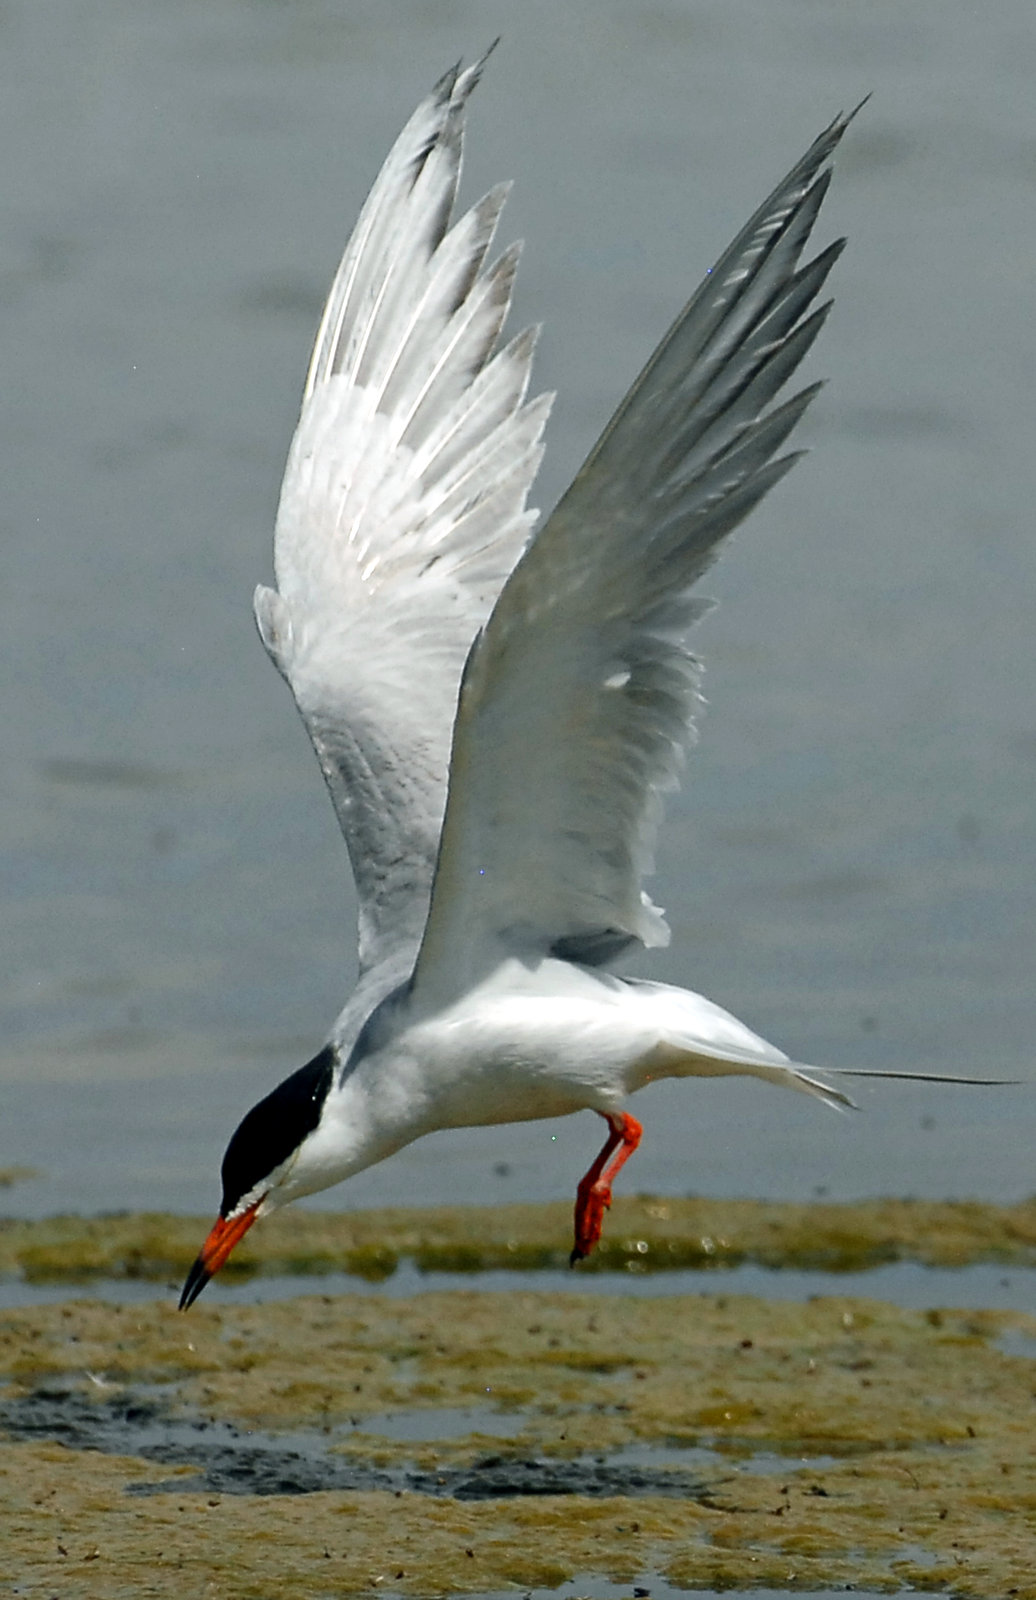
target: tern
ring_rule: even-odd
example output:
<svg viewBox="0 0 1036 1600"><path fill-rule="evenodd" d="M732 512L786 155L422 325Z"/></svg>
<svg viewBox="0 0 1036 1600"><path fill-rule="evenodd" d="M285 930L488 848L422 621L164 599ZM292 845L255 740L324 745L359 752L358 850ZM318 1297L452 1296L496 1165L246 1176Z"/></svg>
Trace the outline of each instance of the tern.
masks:
<svg viewBox="0 0 1036 1600"><path fill-rule="evenodd" d="M852 1101L698 993L609 971L624 952L669 941L663 913L643 891L662 808L695 735L700 669L687 633L709 607L693 590L724 539L788 471L800 452L780 452L820 385L778 398L818 335L831 303L815 304L845 240L800 263L830 181L832 156L853 114L837 116L743 227L651 356L560 502L537 532L528 500L552 396L526 399L536 330L502 341L519 247L489 256L508 185L500 185L454 221L466 105L484 64L448 72L407 123L370 191L334 279L316 338L276 516L273 589L259 586L253 603L261 641L288 684L309 733L348 847L358 895L359 982L320 1052L247 1112L224 1154L220 1214L188 1275L179 1304L189 1307L258 1217L355 1174L433 1130L541 1119L591 1109L607 1122L607 1141L577 1189L573 1263L597 1243L616 1174L642 1138L627 1097L657 1078L744 1074L846 1106Z"/></svg>

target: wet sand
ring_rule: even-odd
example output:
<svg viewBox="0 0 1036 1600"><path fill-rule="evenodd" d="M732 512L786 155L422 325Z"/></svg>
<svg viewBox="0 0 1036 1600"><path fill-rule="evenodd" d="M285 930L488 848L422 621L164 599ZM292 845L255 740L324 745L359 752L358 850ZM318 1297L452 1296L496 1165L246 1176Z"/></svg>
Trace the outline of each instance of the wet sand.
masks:
<svg viewBox="0 0 1036 1600"><path fill-rule="evenodd" d="M1036 1480L1032 1444L1036 1319L1017 1312L912 1311L836 1294L799 1305L731 1295L614 1295L478 1291L467 1292L309 1296L258 1305L198 1305L182 1317L168 1298L125 1306L83 1299L7 1312L0 1322L0 1475L10 1576L30 1594L95 1597L233 1593L235 1597L334 1594L464 1595L561 1583L584 1572L631 1584L655 1573L678 1586L809 1589L843 1582L885 1593L910 1586L991 1600L1036 1596ZM470 1214L395 1213L382 1221L384 1251L402 1255L406 1239L480 1238L499 1240L524 1220L524 1245L553 1250L554 1207ZM197 1245L197 1224L151 1217L80 1224L83 1237L137 1234L142 1259L166 1260ZM281 1221L300 1235L374 1249L377 1219L297 1213ZM256 1229L253 1268L288 1248L289 1231ZM609 1219L618 1242L634 1208L662 1202L629 1202ZM786 1206L754 1220L791 1226ZM71 1270L71 1218L64 1226L65 1270ZM962 1249L952 1230L930 1250ZM860 1229L870 1237L874 1208L861 1208ZM886 1207L886 1216L913 1217L915 1207ZM756 1208L726 1208L745 1224Z"/></svg>

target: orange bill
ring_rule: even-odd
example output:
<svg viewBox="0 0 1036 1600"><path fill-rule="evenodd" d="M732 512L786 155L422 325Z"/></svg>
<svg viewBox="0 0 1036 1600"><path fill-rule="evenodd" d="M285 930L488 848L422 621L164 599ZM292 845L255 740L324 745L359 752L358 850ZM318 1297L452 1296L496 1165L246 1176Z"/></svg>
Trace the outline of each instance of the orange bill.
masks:
<svg viewBox="0 0 1036 1600"><path fill-rule="evenodd" d="M234 1248L252 1225L261 1204L260 1200L240 1214L227 1219L220 1217L210 1231L186 1279L179 1303L179 1310L186 1310L196 1299L209 1281L225 1263Z"/></svg>

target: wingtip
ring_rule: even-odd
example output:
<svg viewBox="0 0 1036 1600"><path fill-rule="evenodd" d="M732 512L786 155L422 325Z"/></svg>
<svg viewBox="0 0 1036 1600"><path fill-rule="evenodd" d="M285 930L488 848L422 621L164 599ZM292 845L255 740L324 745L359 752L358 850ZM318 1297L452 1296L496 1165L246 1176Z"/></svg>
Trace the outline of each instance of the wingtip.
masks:
<svg viewBox="0 0 1036 1600"><path fill-rule="evenodd" d="M439 104L445 104L452 99L462 71L462 61L458 59L434 84L432 90L432 96Z"/></svg>
<svg viewBox="0 0 1036 1600"><path fill-rule="evenodd" d="M828 147L822 159L826 160L831 158L847 130L872 97L874 91L870 91L848 112L839 111L822 135L817 143L828 142Z"/></svg>
<svg viewBox="0 0 1036 1600"><path fill-rule="evenodd" d="M826 165L833 157L847 129L872 96L870 92L847 113L840 111L817 137L800 164L799 171L805 170L812 173L811 185L830 182L830 170Z"/></svg>
<svg viewBox="0 0 1036 1600"><path fill-rule="evenodd" d="M452 72L451 99L458 104L463 104L480 81L485 65L500 43L502 35L498 35L490 44L481 57L465 70L459 61Z"/></svg>
<svg viewBox="0 0 1036 1600"><path fill-rule="evenodd" d="M847 113L841 115L844 126L848 126L873 97L874 90L867 92L859 102Z"/></svg>
<svg viewBox="0 0 1036 1600"><path fill-rule="evenodd" d="M873 91L869 91L858 103L847 112L840 110L832 120L826 132L840 138L845 131L873 96Z"/></svg>
<svg viewBox="0 0 1036 1600"><path fill-rule="evenodd" d="M433 85L432 95L441 104L452 104L460 106L465 102L479 81L486 64L500 42L501 36L498 35L479 58L470 67L464 68L463 58L458 59Z"/></svg>

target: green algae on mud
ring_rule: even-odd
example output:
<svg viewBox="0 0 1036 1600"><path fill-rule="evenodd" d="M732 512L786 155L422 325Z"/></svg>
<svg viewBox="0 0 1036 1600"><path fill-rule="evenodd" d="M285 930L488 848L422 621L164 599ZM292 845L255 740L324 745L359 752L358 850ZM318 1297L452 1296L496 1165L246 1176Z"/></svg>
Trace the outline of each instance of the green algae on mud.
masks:
<svg viewBox="0 0 1036 1600"><path fill-rule="evenodd" d="M1036 1600L1036 1471L1032 1453L1033 1361L1009 1352L1011 1336L1036 1339L1036 1319L1011 1312L906 1311L862 1298L826 1297L803 1305L739 1296L628 1297L456 1291L412 1296L310 1296L258 1306L204 1306L185 1319L164 1302L115 1306L87 1300L11 1311L0 1324L0 1380L8 1397L77 1382L86 1396L160 1394L187 1417L213 1417L298 1438L307 1432L347 1460L446 1467L485 1459L487 1436L455 1431L457 1412L507 1418L506 1436L490 1440L497 1459L557 1461L698 1449L705 1490L687 1498L521 1495L464 1504L419 1493L321 1491L302 1495L220 1495L193 1487L194 1469L37 1441L0 1445L6 1559L18 1581L66 1600L213 1592L237 1597L334 1594L473 1595L510 1586L555 1586L582 1571L629 1583L656 1571L678 1586L801 1588L847 1583L890 1592L910 1586L984 1600ZM411 1439L384 1430L384 1417L422 1414L434 1420Z"/></svg>
<svg viewBox="0 0 1036 1600"><path fill-rule="evenodd" d="M748 1262L768 1267L847 1272L903 1260L950 1268L983 1261L1016 1266L1036 1264L1036 1197L1016 1204L890 1200L811 1204L642 1197L617 1198L608 1218L604 1240L579 1272L652 1271L732 1267ZM252 1230L224 1270L226 1275L317 1275L341 1271L374 1282L388 1278L405 1259L422 1271L540 1270L565 1266L571 1244L571 1207L563 1203L475 1208L398 1208L341 1214L291 1209L274 1214ZM210 1220L142 1213L95 1218L59 1217L36 1221L0 1220L0 1274L38 1282L82 1281L100 1277L161 1281L182 1277L192 1263Z"/></svg>

